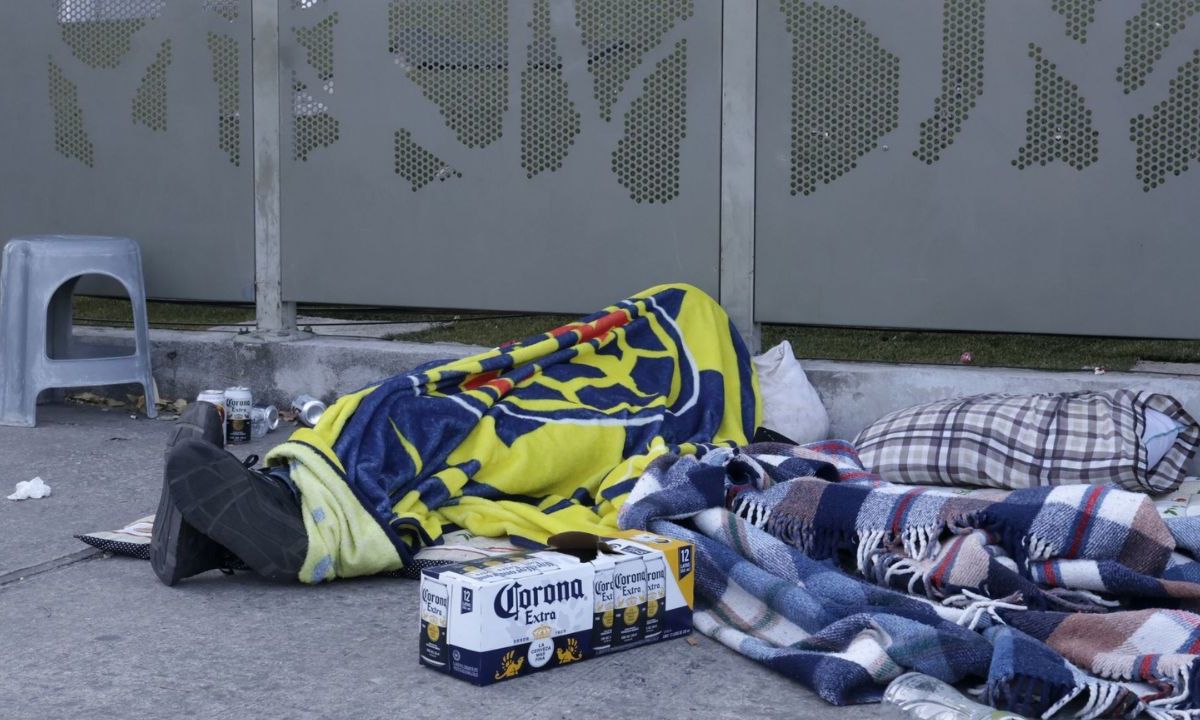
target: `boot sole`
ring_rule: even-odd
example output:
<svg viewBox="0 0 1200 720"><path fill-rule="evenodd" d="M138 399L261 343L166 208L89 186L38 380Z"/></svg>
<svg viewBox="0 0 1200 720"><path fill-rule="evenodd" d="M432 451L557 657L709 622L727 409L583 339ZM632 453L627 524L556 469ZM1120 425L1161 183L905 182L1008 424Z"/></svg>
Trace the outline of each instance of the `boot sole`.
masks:
<svg viewBox="0 0 1200 720"><path fill-rule="evenodd" d="M151 549L151 562L153 570L162 583L170 587L175 585L181 580L207 570L219 568L224 549L189 525L178 510L171 494L168 479L164 473L163 485L153 527ZM205 412L206 427L190 422L179 421L175 428L165 450L165 455L168 460L175 447L188 440L200 440L211 442L214 437L223 439L223 429L220 425L220 416Z"/></svg>

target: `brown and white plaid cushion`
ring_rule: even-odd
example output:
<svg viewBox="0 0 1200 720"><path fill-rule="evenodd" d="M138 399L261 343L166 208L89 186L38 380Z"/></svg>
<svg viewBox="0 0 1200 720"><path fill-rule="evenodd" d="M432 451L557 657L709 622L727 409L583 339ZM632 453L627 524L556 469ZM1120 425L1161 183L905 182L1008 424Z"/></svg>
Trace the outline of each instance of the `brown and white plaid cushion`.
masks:
<svg viewBox="0 0 1200 720"><path fill-rule="evenodd" d="M890 482L907 484L984 486L1011 489L1051 485L1115 483L1127 490L1154 493L1175 490L1186 476L1186 467L1200 443L1200 426L1173 397L1128 390L1114 391L1032 395L984 395L944 400L900 410L884 417L861 432L855 442L863 463ZM1176 442L1158 464L1148 469L1146 448L1142 442L1146 408L1156 409L1175 420L1182 428Z"/></svg>

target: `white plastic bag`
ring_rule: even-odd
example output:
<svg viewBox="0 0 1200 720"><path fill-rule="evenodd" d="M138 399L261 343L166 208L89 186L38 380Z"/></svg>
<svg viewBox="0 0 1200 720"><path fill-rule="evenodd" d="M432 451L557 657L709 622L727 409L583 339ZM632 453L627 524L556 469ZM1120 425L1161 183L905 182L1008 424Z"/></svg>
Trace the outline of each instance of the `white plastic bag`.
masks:
<svg viewBox="0 0 1200 720"><path fill-rule="evenodd" d="M815 389L808 379L799 362L795 357L790 342L785 341L753 359L759 380L763 406L763 425L799 443L804 444L827 439L830 425L827 411Z"/></svg>
<svg viewBox="0 0 1200 720"><path fill-rule="evenodd" d="M41 477L35 477L30 481L18 482L15 487L15 492L11 495L7 496L7 499L15 501L30 499L40 499L51 496L51 487L45 483Z"/></svg>

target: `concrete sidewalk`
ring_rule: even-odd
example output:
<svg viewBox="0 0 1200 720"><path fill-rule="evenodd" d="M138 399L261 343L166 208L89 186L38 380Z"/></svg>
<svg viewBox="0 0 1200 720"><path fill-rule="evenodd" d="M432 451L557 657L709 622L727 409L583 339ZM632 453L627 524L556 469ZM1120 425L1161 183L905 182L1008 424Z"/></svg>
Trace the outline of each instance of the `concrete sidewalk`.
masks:
<svg viewBox="0 0 1200 720"><path fill-rule="evenodd" d="M560 718L833 718L839 720L886 717L879 705L835 709L798 685L699 635L695 646L680 639L481 689L422 668L416 661L417 633L416 583L404 580L341 581L322 587L267 583L246 572L229 577L213 572L172 589L160 585L147 562L88 553L73 534L120 527L155 510L160 486L162 449L172 424L90 407L42 406L37 429L0 428L0 498L17 482L40 474L55 491L47 500L15 502L0 499L0 639L0 695L5 701L0 716L15 719L149 717L244 718ZM258 444L237 449L239 454L260 453L287 436L282 430Z"/></svg>

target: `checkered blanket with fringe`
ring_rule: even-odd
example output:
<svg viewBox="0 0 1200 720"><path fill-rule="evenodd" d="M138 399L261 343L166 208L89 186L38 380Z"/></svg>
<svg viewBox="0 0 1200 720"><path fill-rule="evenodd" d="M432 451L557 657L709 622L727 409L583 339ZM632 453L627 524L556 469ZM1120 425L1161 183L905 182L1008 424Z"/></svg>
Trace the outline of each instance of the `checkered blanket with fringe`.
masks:
<svg viewBox="0 0 1200 720"><path fill-rule="evenodd" d="M1062 487L1003 492L894 487L865 472L849 444L832 442L800 447L763 443L739 449L711 448L697 457L660 457L647 469L620 514L620 525L690 539L698 545L698 630L807 685L830 703L877 702L888 681L912 669L952 682L981 683L982 698L997 707L1034 717L1066 712L1082 717L1147 715L1162 719L1200 715L1200 616L1178 609L1200 598L1190 541L1179 541L1144 496L1108 488Z"/></svg>

